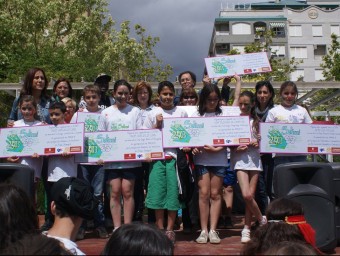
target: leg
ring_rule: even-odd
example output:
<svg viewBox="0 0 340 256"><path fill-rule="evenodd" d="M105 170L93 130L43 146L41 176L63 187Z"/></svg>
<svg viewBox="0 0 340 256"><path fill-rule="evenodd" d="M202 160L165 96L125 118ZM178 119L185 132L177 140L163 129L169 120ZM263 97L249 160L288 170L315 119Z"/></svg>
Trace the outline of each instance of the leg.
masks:
<svg viewBox="0 0 340 256"><path fill-rule="evenodd" d="M122 182L121 178L117 178L109 181L110 187L110 206L111 214L114 226L114 228L120 227L121 225L121 192Z"/></svg>
<svg viewBox="0 0 340 256"><path fill-rule="evenodd" d="M223 181L223 177L218 176L214 174L210 173L210 200L211 204L210 211L210 229L212 230L216 230L217 225L221 210L221 198L222 200L221 194L221 190Z"/></svg>
<svg viewBox="0 0 340 256"><path fill-rule="evenodd" d="M224 188L223 198L226 204L226 216L231 217L233 201L233 187L230 185L228 185L228 186Z"/></svg>
<svg viewBox="0 0 340 256"><path fill-rule="evenodd" d="M210 194L210 173L206 173L204 174L198 178L199 196L199 206L200 218L201 230L204 231L208 232L208 224L209 214Z"/></svg>
<svg viewBox="0 0 340 256"><path fill-rule="evenodd" d="M94 217L95 227L105 227L105 220L103 204L104 181L104 171L105 173L104 167L98 166L94 166L93 169L94 175L92 180L92 184L91 184L94 190L94 195L98 200L99 201L97 209L95 212Z"/></svg>
<svg viewBox="0 0 340 256"><path fill-rule="evenodd" d="M136 221L142 221L143 212L144 206L143 208L144 195L143 186L144 168L140 166L136 172L136 177L134 185L134 191L133 195L135 207L134 208L133 220Z"/></svg>
<svg viewBox="0 0 340 256"><path fill-rule="evenodd" d="M132 222L133 215L134 211L134 200L133 196L134 190L135 180L131 179L131 180L126 179L122 179L122 193L124 201L124 224L127 224Z"/></svg>
<svg viewBox="0 0 340 256"><path fill-rule="evenodd" d="M156 222L157 227L162 230L164 229L164 209L158 209L154 210L155 214Z"/></svg>

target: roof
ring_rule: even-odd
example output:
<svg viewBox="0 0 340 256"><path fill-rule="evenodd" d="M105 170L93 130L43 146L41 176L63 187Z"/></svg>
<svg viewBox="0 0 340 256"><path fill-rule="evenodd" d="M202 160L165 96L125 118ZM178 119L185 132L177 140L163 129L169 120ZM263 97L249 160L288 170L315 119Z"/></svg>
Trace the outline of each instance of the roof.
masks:
<svg viewBox="0 0 340 256"><path fill-rule="evenodd" d="M281 16L273 17L263 16L259 16L253 17L255 16L251 16L247 17L221 17L215 18L215 23L223 22L228 21L265 21L285 21L288 19L285 17Z"/></svg>

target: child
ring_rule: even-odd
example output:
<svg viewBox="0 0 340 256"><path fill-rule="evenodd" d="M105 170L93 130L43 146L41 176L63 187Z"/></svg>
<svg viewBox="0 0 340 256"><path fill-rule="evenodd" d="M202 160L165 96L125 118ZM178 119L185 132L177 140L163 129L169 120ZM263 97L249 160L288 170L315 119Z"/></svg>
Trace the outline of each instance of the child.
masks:
<svg viewBox="0 0 340 256"><path fill-rule="evenodd" d="M48 163L47 178L47 182L45 190L46 190L47 204L48 205L47 210L48 211L47 215L53 218L50 211L51 199L51 189L54 183L60 179L64 177L77 177L77 165L74 160L74 155L71 155L67 152L63 152L63 155L57 155L49 156ZM61 124L65 124L64 115L65 117L66 107L63 102L53 102L50 106L49 110L49 114L51 121L53 125L57 126ZM51 220L45 220L50 223L54 221Z"/></svg>
<svg viewBox="0 0 340 256"><path fill-rule="evenodd" d="M94 214L94 222L95 230L99 238L108 238L108 234L105 228L105 218L103 208L103 200L104 178L104 170L103 166L91 163L82 163L78 165L78 169L81 173L83 178L92 185L94 195L98 200L98 206ZM88 112L100 114L102 110L99 105L101 94L100 88L96 85L86 85L83 90L83 98L86 103L86 108L81 110L84 112ZM77 240L80 240L84 238L85 232L86 222L84 221L78 232L77 236ZM76 112L71 119L71 123L76 123L78 116L78 112ZM97 132L92 130L90 131L86 130L87 126L85 126L85 132Z"/></svg>
<svg viewBox="0 0 340 256"><path fill-rule="evenodd" d="M220 239L216 230L217 225L221 209L221 194L222 184L228 161L226 148L221 146L216 147L210 145L206 145L201 148L194 148L192 152L194 156L194 162L196 171L198 176L199 198L200 221L201 225L201 231L200 235L196 240L197 243L207 243L209 238L210 243L215 244L220 243ZM221 97L220 91L216 84L208 84L203 87L199 98L198 111L192 115L194 116L201 117L213 117L222 115L222 110L219 104ZM210 232L208 232L208 225L209 215L210 217Z"/></svg>
<svg viewBox="0 0 340 256"><path fill-rule="evenodd" d="M125 162L113 162L105 163L106 176L107 182L110 186L110 206L111 214L114 226L113 232L114 231L121 226L121 196L123 197L124 205L124 224L131 223L132 221L134 210L134 200L133 196L134 192L134 185L137 174L136 173L141 165L141 163L137 161L127 161ZM102 111L102 121L99 126L101 130L111 131L120 130L133 130L141 128L141 121L139 109L128 104L128 100L130 99L130 94L132 86L125 80L117 80L114 85L113 95L116 103Z"/></svg>
<svg viewBox="0 0 340 256"><path fill-rule="evenodd" d="M20 98L19 103L19 107L22 119L15 121L13 127L17 127L32 126L41 125L42 123L38 121L37 110L37 104L33 96L29 95L25 95ZM41 175L43 158L39 157L35 152L31 157L21 157L13 156L6 159L10 162L24 164L30 166L35 172L34 180L36 188Z"/></svg>
<svg viewBox="0 0 340 256"><path fill-rule="evenodd" d="M273 108L269 110L266 122L289 123L312 123L312 120L308 113L306 109L300 106L295 104L295 102L298 96L298 91L297 87L295 83L291 81L286 81L281 85L280 89L279 94L281 98L281 105L278 105ZM274 166L290 162L299 162L306 161L306 155L296 154L276 154L274 158Z"/></svg>
<svg viewBox="0 0 340 256"><path fill-rule="evenodd" d="M244 91L240 94L239 101L239 106L241 111L241 115L248 116L250 117L251 134L251 142L247 145L240 145L235 147L231 147L231 167L236 173L244 201L246 205L245 210L245 224L241 234L241 242L246 243L250 241L250 231L252 216L254 215L261 225L266 224L266 217L262 215L256 202L254 196L257 184L259 172L262 171L262 165L260 157L260 153L258 147L259 120L258 119L255 112L255 97L253 93L249 91Z"/></svg>
<svg viewBox="0 0 340 256"><path fill-rule="evenodd" d="M159 229L164 229L163 223L164 217L164 210L167 209L168 217L167 221L166 234L171 241L175 242L175 234L173 230L177 212L182 207L178 197L179 194L178 189L178 185L176 173L176 149L165 149L165 160L159 160L151 163L147 197L146 198L146 205L148 208L155 209L156 224ZM160 107L153 108L148 114L144 122L144 127L149 129L154 128L162 128L163 124L163 118L172 117L187 117L187 112L174 106L175 89L173 84L168 81L159 82L158 91L160 103Z"/></svg>

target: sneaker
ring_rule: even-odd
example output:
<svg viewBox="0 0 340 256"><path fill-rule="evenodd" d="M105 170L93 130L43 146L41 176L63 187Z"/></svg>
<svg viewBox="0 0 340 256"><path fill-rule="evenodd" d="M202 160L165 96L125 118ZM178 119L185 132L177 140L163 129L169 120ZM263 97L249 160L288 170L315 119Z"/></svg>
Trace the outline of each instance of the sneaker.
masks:
<svg viewBox="0 0 340 256"><path fill-rule="evenodd" d="M210 230L209 235L209 240L211 244L219 244L221 240L218 235L218 232L214 230Z"/></svg>
<svg viewBox="0 0 340 256"><path fill-rule="evenodd" d="M171 230L166 230L165 234L168 238L174 245L175 242L175 232Z"/></svg>
<svg viewBox="0 0 340 256"><path fill-rule="evenodd" d="M98 237L104 239L109 237L109 236L105 228L106 227L100 226L96 228L96 231L98 235Z"/></svg>
<svg viewBox="0 0 340 256"><path fill-rule="evenodd" d="M77 234L76 239L77 240L83 240L85 236L85 229L81 227L80 227Z"/></svg>
<svg viewBox="0 0 340 256"><path fill-rule="evenodd" d="M241 243L247 243L251 240L250 237L250 230L248 229L243 229L241 233Z"/></svg>
<svg viewBox="0 0 340 256"><path fill-rule="evenodd" d="M196 240L197 243L204 244L208 242L208 235L206 231L204 230L202 230L200 234L200 235Z"/></svg>
<svg viewBox="0 0 340 256"><path fill-rule="evenodd" d="M266 216L262 216L262 219L259 223L260 226L262 226L266 224L267 224L267 220Z"/></svg>
<svg viewBox="0 0 340 256"><path fill-rule="evenodd" d="M232 229L234 227L233 224L231 217L226 217L224 223L225 228L228 229Z"/></svg>

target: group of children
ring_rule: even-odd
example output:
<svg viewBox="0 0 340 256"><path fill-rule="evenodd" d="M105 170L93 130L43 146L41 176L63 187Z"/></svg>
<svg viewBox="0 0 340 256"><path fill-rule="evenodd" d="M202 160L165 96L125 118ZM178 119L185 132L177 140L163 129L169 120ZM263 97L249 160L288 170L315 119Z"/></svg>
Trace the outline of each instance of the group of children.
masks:
<svg viewBox="0 0 340 256"><path fill-rule="evenodd" d="M217 244L221 241L216 230L221 210L223 181L226 175L236 176L245 202L245 225L241 235L241 242L246 243L250 241L250 227L253 216L262 225L267 222L266 218L261 212L254 198L259 174L262 170L261 158L259 148L259 119L255 111L256 95L249 91L244 91L236 98L242 116L249 116L251 131L251 140L249 144L230 147L230 162L228 158L228 151L226 147L209 145L202 147L180 149L187 153L192 155L193 162L188 171L195 172L196 184L198 184L198 201L201 232L195 242ZM110 189L110 209L114 227L113 232L122 225L121 214L123 205L123 223L132 223L136 210L142 202L135 203L134 195L136 187L140 193L140 183L144 184L140 174L143 169L144 164L136 161L114 162L106 162L100 161L96 164L82 163L78 167L74 160L74 156L66 152L62 155L48 157L48 168L46 192L48 194L54 182L63 177L77 177L77 170L81 170L81 176L90 183L94 189L94 193L100 202L94 218L97 231L101 237L107 237L103 207L103 196L104 184L108 184ZM101 120L97 131L107 131L163 128L163 119L171 117L189 117L185 110L174 105L175 91L174 85L168 81L160 82L158 88L159 102L157 107L151 104L152 91L150 85L144 82L138 85L133 92L131 85L126 80L119 80L114 83L113 94L115 104L102 110L98 105L101 95L100 87L93 85L87 85L83 91L83 98L87 106L78 111L100 113ZM178 149L164 149L165 159L153 161L149 163L148 183L145 204L147 208L154 210L156 224L159 229L163 229L170 240L175 241L174 226L178 209L185 207L185 202L179 197L179 184L177 166ZM281 86L280 93L282 103L269 111L266 121L273 122L289 122L310 123L311 119L306 110L294 103L297 97L297 86L292 82L286 82ZM208 83L200 91L197 104L197 111L191 115L195 117L207 117L226 116L221 107L220 103L222 99L220 91L216 84ZM13 127L43 125L36 119L37 105L32 96L21 96L19 102L19 107L23 118L13 123ZM61 102L52 102L49 107L49 116L53 125L65 124L66 105ZM11 157L7 160L30 165L36 172L36 179L40 178L43 161L36 153L30 157ZM129 105L132 91L136 106ZM77 118L76 112L70 122L76 122ZM189 96L183 96L182 100L190 100ZM164 226L165 216L167 220ZM182 93L187 93L187 89Z"/></svg>

